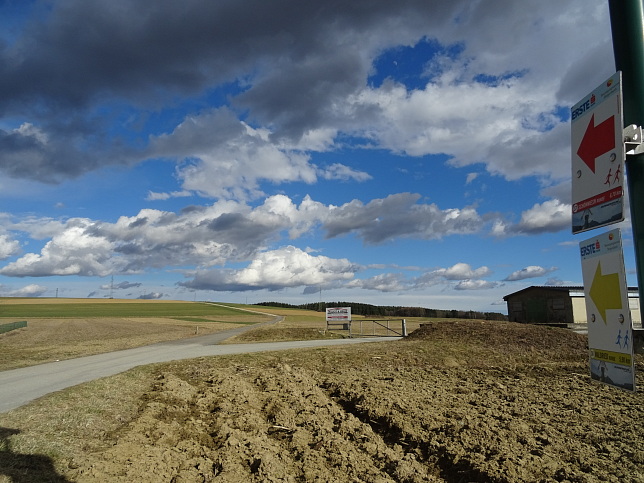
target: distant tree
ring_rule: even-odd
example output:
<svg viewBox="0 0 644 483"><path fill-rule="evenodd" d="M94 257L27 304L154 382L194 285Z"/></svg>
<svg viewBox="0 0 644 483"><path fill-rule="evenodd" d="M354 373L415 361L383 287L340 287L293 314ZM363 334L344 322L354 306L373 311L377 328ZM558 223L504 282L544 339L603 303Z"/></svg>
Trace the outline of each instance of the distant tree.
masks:
<svg viewBox="0 0 644 483"><path fill-rule="evenodd" d="M501 313L489 312L468 311L452 309L448 310L417 307L387 306L378 306L361 303L341 301L335 302L320 302L295 305L278 302L261 302L254 305L286 308L292 308L323 312L330 307L350 307L352 315L359 315L367 317L423 317L446 318L475 319L496 320L500 321L507 320L507 316Z"/></svg>

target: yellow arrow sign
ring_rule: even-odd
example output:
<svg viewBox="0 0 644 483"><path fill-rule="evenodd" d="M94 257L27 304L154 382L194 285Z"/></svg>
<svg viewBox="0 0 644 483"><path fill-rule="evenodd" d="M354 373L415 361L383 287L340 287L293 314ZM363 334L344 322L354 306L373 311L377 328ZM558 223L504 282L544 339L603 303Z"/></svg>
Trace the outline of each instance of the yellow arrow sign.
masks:
<svg viewBox="0 0 644 483"><path fill-rule="evenodd" d="M602 275L601 265L601 261L598 263L589 294L593 302L600 313L605 324L606 324L606 310L611 309L622 309L622 304L619 277L618 273Z"/></svg>

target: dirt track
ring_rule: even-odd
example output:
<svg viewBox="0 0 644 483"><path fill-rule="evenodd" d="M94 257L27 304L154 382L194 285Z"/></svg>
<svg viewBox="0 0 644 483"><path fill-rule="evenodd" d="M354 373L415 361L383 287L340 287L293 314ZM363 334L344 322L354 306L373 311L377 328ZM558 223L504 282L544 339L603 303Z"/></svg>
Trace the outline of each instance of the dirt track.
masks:
<svg viewBox="0 0 644 483"><path fill-rule="evenodd" d="M107 439L109 443L100 451L72 459L67 475L72 481L129 481L148 482L249 481L389 482L446 481L514 482L519 481L644 482L644 397L641 392L632 394L594 383L587 373L586 337L563 330L495 322L470 321L428 324L404 341L358 347L310 350L231 358L211 358L162 366L153 390L144 395L137 418ZM638 356L638 384L642 387L643 360Z"/></svg>

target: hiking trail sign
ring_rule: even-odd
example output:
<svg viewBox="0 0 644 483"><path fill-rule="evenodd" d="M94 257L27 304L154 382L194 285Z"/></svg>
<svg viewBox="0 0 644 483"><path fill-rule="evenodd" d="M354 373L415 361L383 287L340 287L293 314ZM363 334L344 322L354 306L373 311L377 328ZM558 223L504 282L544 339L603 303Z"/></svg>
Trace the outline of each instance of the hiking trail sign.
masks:
<svg viewBox="0 0 644 483"><path fill-rule="evenodd" d="M580 247L587 317L590 371L592 379L626 390L635 391L635 372L633 352L633 329L628 300L628 293L622 247L621 232L618 228L579 243Z"/></svg>
<svg viewBox="0 0 644 483"><path fill-rule="evenodd" d="M571 110L572 183L572 233L578 233L624 220L624 207L623 184L625 155L624 151L621 76L621 72L617 72L578 103Z"/></svg>

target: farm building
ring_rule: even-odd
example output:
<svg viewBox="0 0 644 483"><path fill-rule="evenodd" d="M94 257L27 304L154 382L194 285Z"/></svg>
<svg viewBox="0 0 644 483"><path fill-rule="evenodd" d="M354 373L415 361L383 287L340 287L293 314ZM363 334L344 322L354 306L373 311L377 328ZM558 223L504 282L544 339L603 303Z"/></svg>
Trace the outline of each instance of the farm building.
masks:
<svg viewBox="0 0 644 483"><path fill-rule="evenodd" d="M587 324L584 290L582 286L531 286L503 297L507 304L509 321L528 323L561 324ZM628 287L629 306L633 323L641 326L641 316L639 304L639 295L637 287Z"/></svg>

